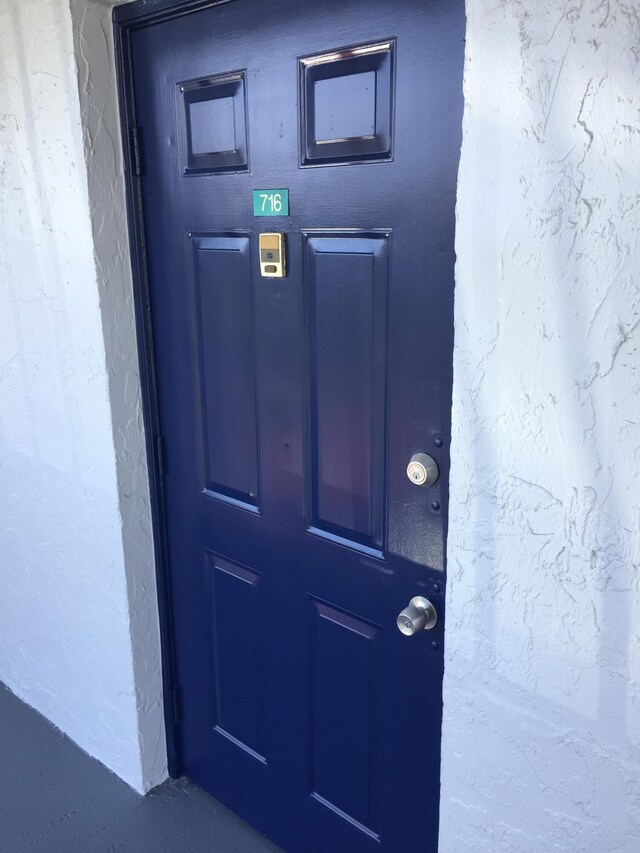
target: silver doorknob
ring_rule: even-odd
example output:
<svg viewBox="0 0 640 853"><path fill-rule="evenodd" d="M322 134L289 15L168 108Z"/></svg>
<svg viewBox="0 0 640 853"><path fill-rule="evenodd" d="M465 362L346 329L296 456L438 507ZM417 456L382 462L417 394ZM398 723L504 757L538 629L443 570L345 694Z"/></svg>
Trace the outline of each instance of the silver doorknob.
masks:
<svg viewBox="0 0 640 853"><path fill-rule="evenodd" d="M407 475L410 481L416 485L421 486L430 486L436 483L439 476L439 468L435 459L426 453L420 452L414 454L411 458L407 467Z"/></svg>
<svg viewBox="0 0 640 853"><path fill-rule="evenodd" d="M397 625L402 634L407 636L411 636L423 630L431 630L436 626L438 619L437 611L432 603L427 599L421 596L415 596L411 600L408 606L401 612L397 618Z"/></svg>

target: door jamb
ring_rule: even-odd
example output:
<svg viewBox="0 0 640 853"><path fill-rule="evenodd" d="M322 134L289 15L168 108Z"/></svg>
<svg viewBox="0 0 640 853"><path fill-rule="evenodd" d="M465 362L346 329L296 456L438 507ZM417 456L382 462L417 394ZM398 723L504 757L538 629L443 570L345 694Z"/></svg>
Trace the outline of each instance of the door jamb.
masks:
<svg viewBox="0 0 640 853"><path fill-rule="evenodd" d="M140 159L142 139L138 139L131 53L131 33L136 29L190 13L197 10L227 3L234 0L138 0L132 3L114 8L112 14L115 48L118 105L124 166L125 199L133 285L134 310L147 462L148 466L160 629L162 674L168 769L171 778L177 778L183 773L180 738L180 707L175 660L175 648L166 527L164 472L165 463L160 425L150 298L142 193L142 177L144 166Z"/></svg>

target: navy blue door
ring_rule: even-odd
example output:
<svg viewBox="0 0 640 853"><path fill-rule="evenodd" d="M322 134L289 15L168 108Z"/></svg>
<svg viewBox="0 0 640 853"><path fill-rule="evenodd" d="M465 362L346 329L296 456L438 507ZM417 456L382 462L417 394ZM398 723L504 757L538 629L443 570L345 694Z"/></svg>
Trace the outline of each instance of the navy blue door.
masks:
<svg viewBox="0 0 640 853"><path fill-rule="evenodd" d="M437 841L452 338L455 187L461 123L461 78L464 20L462 0L321 0L307 5L294 0L233 0L137 28L131 39L136 114L143 155L142 189L157 389L166 457L165 508L178 684L181 692L180 753L185 773L290 852L436 850ZM417 594L428 598L439 612L437 627L404 637L395 623L399 613ZM261 276L258 237L263 231L285 234L286 278ZM252 192L288 188L290 215L254 216ZM418 451L434 457L441 473L434 485L418 486L407 475L407 464Z"/></svg>

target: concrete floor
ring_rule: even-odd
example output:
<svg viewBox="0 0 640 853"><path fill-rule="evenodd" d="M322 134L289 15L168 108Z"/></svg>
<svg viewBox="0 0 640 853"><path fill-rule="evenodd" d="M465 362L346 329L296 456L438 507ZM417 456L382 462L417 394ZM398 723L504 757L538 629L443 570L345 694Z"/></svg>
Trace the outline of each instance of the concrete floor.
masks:
<svg viewBox="0 0 640 853"><path fill-rule="evenodd" d="M188 780L168 781L145 797L140 796L98 762L90 757L34 710L25 705L0 683L0 853L110 853L115 850L136 853L257 853L278 853L278 849Z"/></svg>

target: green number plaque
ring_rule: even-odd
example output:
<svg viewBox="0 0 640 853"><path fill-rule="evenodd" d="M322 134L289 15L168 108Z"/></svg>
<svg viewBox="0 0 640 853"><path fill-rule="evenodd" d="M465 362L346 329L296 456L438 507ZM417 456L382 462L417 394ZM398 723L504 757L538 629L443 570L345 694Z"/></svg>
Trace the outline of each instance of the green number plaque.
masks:
<svg viewBox="0 0 640 853"><path fill-rule="evenodd" d="M253 216L289 216L289 190L280 188L278 189L261 189L253 191Z"/></svg>

